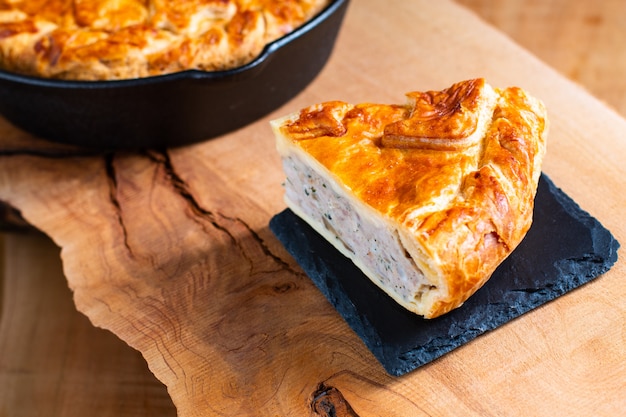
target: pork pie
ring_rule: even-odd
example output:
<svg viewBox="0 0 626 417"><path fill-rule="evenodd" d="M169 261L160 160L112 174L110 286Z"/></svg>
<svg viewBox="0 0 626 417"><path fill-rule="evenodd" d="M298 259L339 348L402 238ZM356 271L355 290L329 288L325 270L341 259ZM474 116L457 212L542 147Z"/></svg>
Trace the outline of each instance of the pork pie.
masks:
<svg viewBox="0 0 626 417"><path fill-rule="evenodd" d="M368 103L355 105L339 101L320 103L271 122L286 176L285 199L288 207L349 258L379 287L405 308L426 318L434 318L460 306L489 279L496 268L519 244L531 226L535 196L546 146L548 123L544 104L520 88L494 89L481 78L457 83L442 91L410 92L406 104L394 105Z"/></svg>
<svg viewBox="0 0 626 417"><path fill-rule="evenodd" d="M247 63L259 55L265 45L290 32L314 16L328 4L327 0L40 0L0 0L0 68L13 72L40 77L79 80L108 80L134 78L165 74L190 69L212 71L230 69Z"/></svg>

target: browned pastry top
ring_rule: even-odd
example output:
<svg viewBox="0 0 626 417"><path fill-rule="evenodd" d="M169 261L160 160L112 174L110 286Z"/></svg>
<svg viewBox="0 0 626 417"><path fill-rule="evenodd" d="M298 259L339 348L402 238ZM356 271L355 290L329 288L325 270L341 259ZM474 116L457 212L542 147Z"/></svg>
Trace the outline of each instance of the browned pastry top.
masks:
<svg viewBox="0 0 626 417"><path fill-rule="evenodd" d="M164 74L189 69L198 69L211 71L228 69L243 65L258 56L265 45L298 27L323 9L330 1L325 0L14 0L0 0L0 68L18 73L50 78L90 80L124 79Z"/></svg>

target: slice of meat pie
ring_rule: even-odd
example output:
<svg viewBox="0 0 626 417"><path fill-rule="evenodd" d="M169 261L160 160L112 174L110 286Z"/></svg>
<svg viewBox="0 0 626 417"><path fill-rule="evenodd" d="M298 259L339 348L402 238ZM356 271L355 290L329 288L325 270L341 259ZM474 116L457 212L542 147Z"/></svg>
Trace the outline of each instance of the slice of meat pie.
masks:
<svg viewBox="0 0 626 417"><path fill-rule="evenodd" d="M407 93L408 103L401 105L369 104L354 105L338 101L318 104L271 122L286 175L285 198L287 205L352 261L377 285L405 308L427 318L433 318L457 308L488 280L496 268L519 244L531 226L535 195L546 145L548 123L544 105L519 88L494 89L481 78L457 83L442 91Z"/></svg>

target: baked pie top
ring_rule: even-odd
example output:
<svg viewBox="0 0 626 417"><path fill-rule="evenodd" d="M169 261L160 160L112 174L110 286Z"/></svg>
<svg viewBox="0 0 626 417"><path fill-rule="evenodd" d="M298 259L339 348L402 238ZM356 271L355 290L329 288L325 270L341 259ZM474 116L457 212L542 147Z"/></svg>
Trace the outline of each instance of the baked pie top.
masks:
<svg viewBox="0 0 626 417"><path fill-rule="evenodd" d="M267 44L290 32L317 14L328 4L328 0L0 0L0 68L17 73L48 78L83 80L108 80L134 78L165 74L190 69L213 71L235 68L253 60Z"/></svg>

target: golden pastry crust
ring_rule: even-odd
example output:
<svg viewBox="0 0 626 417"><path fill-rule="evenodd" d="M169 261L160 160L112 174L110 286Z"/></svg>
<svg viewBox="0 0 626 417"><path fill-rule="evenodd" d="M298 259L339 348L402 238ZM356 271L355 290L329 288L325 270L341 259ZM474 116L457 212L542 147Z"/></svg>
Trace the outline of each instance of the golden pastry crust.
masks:
<svg viewBox="0 0 626 417"><path fill-rule="evenodd" d="M165 74L190 69L212 71L229 69L246 64L260 54L265 45L292 31L318 13L328 4L328 0L76 0L0 0L0 68L17 73L48 78L83 80L109 80L134 78Z"/></svg>
<svg viewBox="0 0 626 417"><path fill-rule="evenodd" d="M382 284L370 274L370 278L405 307L428 318L436 317L459 306L488 280L495 269L519 244L531 225L535 195L546 145L548 122L544 105L519 88L493 89L481 78L458 83L443 91L408 94L408 103L404 105L361 104L355 105L335 101L312 106L273 122L279 151L285 157L293 153L312 157L339 186L348 197L372 209L390 224L388 233L396 233L415 268L427 278L428 284L420 287L421 294L412 294L413 299L402 298L389 284ZM344 252L352 256L353 249Z"/></svg>

